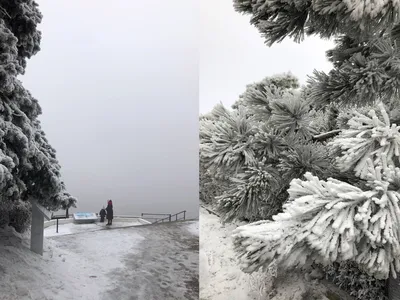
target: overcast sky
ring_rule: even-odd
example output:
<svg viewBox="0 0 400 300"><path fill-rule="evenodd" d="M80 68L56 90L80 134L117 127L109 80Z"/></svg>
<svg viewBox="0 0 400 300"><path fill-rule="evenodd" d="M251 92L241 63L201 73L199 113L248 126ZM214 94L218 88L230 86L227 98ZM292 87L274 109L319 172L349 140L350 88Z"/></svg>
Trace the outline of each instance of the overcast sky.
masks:
<svg viewBox="0 0 400 300"><path fill-rule="evenodd" d="M78 210L98 212L107 199L113 199L116 214L138 214L143 212L173 213L187 209L192 217L198 214L198 57L199 1L179 0L155 0L151 2L119 0L108 1L102 0L37 0L44 17L40 28L42 32L42 50L28 62L27 71L22 80L42 106L43 114L40 119L51 145L56 149L64 180L70 193L79 198Z"/></svg>
<svg viewBox="0 0 400 300"><path fill-rule="evenodd" d="M234 12L231 0L188 0L152 1L151 5L142 1L115 0L111 2L103 0L38 0L44 18L40 28L42 32L42 51L29 61L26 74L22 79L25 85L39 101L43 109L42 124L50 142L56 148L64 179L70 192L79 199L78 211L98 211L108 198L114 199L116 213L173 212L186 209L194 214L198 214L198 118L200 101L200 113L208 112L218 101L230 106L244 90L246 85L270 75L290 71L304 82L313 69L329 71L330 66L325 57L325 52L333 43L312 38L299 45L289 41L268 48L255 28L249 24L249 17Z"/></svg>
<svg viewBox="0 0 400 300"><path fill-rule="evenodd" d="M208 113L219 101L228 106L232 105L245 90L246 85L261 80L265 77L280 73L291 71L293 75L297 76L303 85L314 69L327 71L331 70L331 64L326 60L325 51L331 48L333 43L329 41L319 39L315 37L307 38L302 44L297 44L289 40L273 45L270 49L266 46L257 29L249 23L249 16L244 16L234 11L231 0L201 0L201 27L200 62L200 113Z"/></svg>

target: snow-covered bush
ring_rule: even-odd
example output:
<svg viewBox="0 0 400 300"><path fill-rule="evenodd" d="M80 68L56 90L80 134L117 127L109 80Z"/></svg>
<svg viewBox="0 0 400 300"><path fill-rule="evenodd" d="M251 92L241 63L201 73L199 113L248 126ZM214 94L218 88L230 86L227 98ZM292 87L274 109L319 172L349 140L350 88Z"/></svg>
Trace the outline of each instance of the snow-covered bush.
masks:
<svg viewBox="0 0 400 300"><path fill-rule="evenodd" d="M282 204L278 202L275 193L277 193L281 185L279 174L272 166L265 164L265 160L252 166L244 168L242 172L231 178L231 183L227 190L221 196L217 197L219 208L219 212L223 215L224 221L228 222L237 219L251 221L267 218L280 211Z"/></svg>
<svg viewBox="0 0 400 300"><path fill-rule="evenodd" d="M400 166L400 127L395 124L391 124L389 117L382 103L379 104L380 112L382 117L379 119L375 110L370 110L369 116L364 115L354 110L353 116L348 122L349 128L342 131L338 137L331 141L328 145L334 150L338 150L341 154L337 159L338 168L342 171L346 171L350 169L354 170L356 175L363 179L366 175L368 166L366 163L367 159L373 159L375 164L379 164L382 154L384 154L389 165Z"/></svg>
<svg viewBox="0 0 400 300"><path fill-rule="evenodd" d="M284 2L277 0L260 0L256 1L240 0L233 0L236 11L252 16L250 22L256 27L265 39L267 44L271 45L277 42L281 42L284 38L289 37L299 42L304 38L305 34L309 35L313 34L328 38L337 36L344 33L356 37L374 36L373 34L385 30L392 29L398 22L398 15L390 12L398 11L400 5L395 1L369 2L353 0L353 1L336 0L322 1L309 1L289 0Z"/></svg>
<svg viewBox="0 0 400 300"><path fill-rule="evenodd" d="M209 170L205 168L202 162L200 162L199 179L199 193L200 201L207 204L215 204L217 200L216 201L216 197L221 195L225 189L228 181L228 179L223 178L219 177L218 173L214 173Z"/></svg>
<svg viewBox="0 0 400 300"><path fill-rule="evenodd" d="M374 111L370 111L370 118L355 111L348 123L349 127L327 144L338 148L344 152L337 158L339 169L346 172L352 165L356 174L365 184L365 189L331 178L325 181L309 173L304 176L307 180L293 179L289 189L290 201L284 205L283 212L273 217L273 221L262 221L239 227L234 234L236 248L241 255L244 270L251 272L275 262L286 268L290 268L315 262L327 265L333 262L352 260L371 275L383 279L387 278L390 271L400 271L400 246L399 242L400 222L397 217L400 212L398 204L399 196L400 169L396 167L394 161L398 159L397 149L398 128L390 124L389 117L383 106L379 104L382 121ZM349 150L349 146L357 145L354 140L360 143L355 149L359 151ZM289 162L287 166L294 166L294 162Z"/></svg>
<svg viewBox="0 0 400 300"><path fill-rule="evenodd" d="M297 159L293 149L300 141L287 139L293 133L304 138L306 145L311 146L311 142L319 141L321 152L326 154L321 167L316 166L305 175L293 171L289 191L290 199L284 204L283 212L274 216L273 221L266 220L239 227L234 234L234 244L241 258L244 270L251 272L275 262L281 267L291 268L316 262L328 265L336 262L344 266L350 261L356 262L357 267L378 278L384 279L400 270L399 209L398 205L400 186L399 171L400 77L400 21L398 11L400 7L396 1L370 2L362 1L333 1L263 0L257 1L233 0L235 9L239 12L250 15L250 22L260 31L268 46L289 37L299 42L307 35L317 35L327 38L335 38L336 47L326 53L334 68L328 73L315 71L307 87L300 92L300 96L311 109L300 109L301 103L287 99L296 99L296 93L280 97L255 90L253 103L264 104L264 118L254 118L257 122L264 120L265 132L271 133L273 128L288 135L283 138L288 148L281 153L292 151L290 158L278 157L276 167L281 175L283 167L288 170L297 165L315 165L314 161L306 158L303 151ZM316 123L310 115L313 110L319 118ZM257 153L262 152L262 147L256 147ZM250 109L252 105L244 105ZM273 108L277 116L273 116Z"/></svg>
<svg viewBox="0 0 400 300"><path fill-rule="evenodd" d="M244 107L240 107L238 110L228 111L215 120L204 120L200 122L200 151L201 159L205 167L222 174L233 174L244 166L252 164L255 160L254 151L251 147L251 139L253 130L253 125L249 118L247 111Z"/></svg>
<svg viewBox="0 0 400 300"><path fill-rule="evenodd" d="M241 257L243 269L248 272L253 272L274 262L286 269L310 264L315 262L326 265L339 261L353 260L368 273L379 279L387 279L390 271L400 271L400 246L399 242L400 226L400 221L397 217L400 213L398 203L400 195L391 183L400 180L400 169L387 164L386 156L382 153L382 164L374 167L372 160L368 159L367 186L371 189L365 190L332 178L323 181L309 173L305 174L306 180L294 179L289 189L290 201L284 205L283 212L273 217L273 221L262 221L239 227L234 233L234 244Z"/></svg>
<svg viewBox="0 0 400 300"><path fill-rule="evenodd" d="M290 146L286 151L282 152L279 158L279 163L275 166L279 170L282 177L289 184L292 179L297 178L301 178L306 172L310 172L322 178L326 178L334 174L335 168L329 155L329 152L327 147L319 143L315 143L299 139L289 140L288 145Z"/></svg>
<svg viewBox="0 0 400 300"><path fill-rule="evenodd" d="M18 232L23 232L28 228L30 224L31 214L31 204L27 202L19 201L18 200L18 204L13 205L13 209L9 212L9 223L8 225L14 228Z"/></svg>
<svg viewBox="0 0 400 300"><path fill-rule="evenodd" d="M324 270L327 279L332 282L352 296L356 299L363 300L386 300L385 292L386 286L386 280L378 280L361 271L356 263L348 261L346 262L332 264L325 267Z"/></svg>
<svg viewBox="0 0 400 300"><path fill-rule="evenodd" d="M389 27L387 32L382 31L379 36L373 36L368 38L364 36L350 37L348 35L342 36L336 39L336 47L328 52L328 58L334 64L335 68L328 73L317 71L310 77L311 89L310 98L315 104L322 105L333 103L344 105L358 106L358 108L368 105L373 105L378 94L381 101L388 103L393 97L397 98L400 85L400 70L398 66L400 59L400 50L398 45L398 41L394 41L394 36Z"/></svg>
<svg viewBox="0 0 400 300"><path fill-rule="evenodd" d="M284 74L279 74L269 77L267 77L260 81L247 85L244 93L239 96L239 98L231 108L237 109L241 106L243 106L249 110L253 120L264 122L269 119L271 112L271 108L270 106L271 102L277 99L281 99L286 96L291 96L297 93L297 89L299 88L299 83L297 78L290 73L282 73Z"/></svg>
<svg viewBox="0 0 400 300"><path fill-rule="evenodd" d="M295 95L285 95L280 99L275 100L270 102L271 116L268 122L269 126L279 131L282 135L289 136L297 135L302 138L309 139L317 133L317 132L313 125L313 120L314 114L310 112L310 108L308 104L300 98L300 94L296 93Z"/></svg>
<svg viewBox="0 0 400 300"><path fill-rule="evenodd" d="M200 198L203 202L216 204L216 197L222 194L229 184L229 178L233 176L244 167L251 165L256 161L254 149L251 148L251 137L254 129L253 124L248 115L246 108L241 106L239 109L229 110L222 105L217 105L210 114L200 117L200 181L199 185L200 189Z"/></svg>
<svg viewBox="0 0 400 300"><path fill-rule="evenodd" d="M218 210L227 222L235 219L256 220L270 217L280 211L288 196L286 190L293 178L301 177L305 172L312 172L325 178L334 174L335 169L325 145L312 140L314 135L324 128L327 118L326 114L322 111L311 108L303 90L298 90L298 81L292 74L285 74L265 78L260 82L248 86L237 109L229 110L218 104L209 115L200 117L200 198L218 199Z"/></svg>

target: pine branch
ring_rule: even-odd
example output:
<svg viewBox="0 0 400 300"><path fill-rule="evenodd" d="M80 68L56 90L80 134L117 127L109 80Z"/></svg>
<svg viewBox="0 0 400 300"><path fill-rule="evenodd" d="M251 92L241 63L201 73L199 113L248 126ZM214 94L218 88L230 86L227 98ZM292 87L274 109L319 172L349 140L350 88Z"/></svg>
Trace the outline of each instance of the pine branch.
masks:
<svg viewBox="0 0 400 300"><path fill-rule="evenodd" d="M272 217L273 221L260 221L239 227L233 231L234 249L239 255L240 263L242 270L247 273L251 273L274 264L285 269L290 269L315 263L327 265L336 262L350 260L354 261L369 274L378 279L387 279L391 271L400 272L400 263L398 255L400 251L400 245L398 241L400 220L396 217L400 212L399 204L400 193L389 188L390 182L400 180L400 169L387 164L386 156L382 153L380 165L368 158L367 163L369 167L367 176L368 188L364 190L333 178L323 181L307 172L304 176L305 180L294 179L288 191L290 197L283 207L283 212Z"/></svg>
<svg viewBox="0 0 400 300"><path fill-rule="evenodd" d="M211 210L207 208L203 205L199 205L202 207L208 211L206 212L210 212L209 213L217 216L220 217L220 215Z"/></svg>
<svg viewBox="0 0 400 300"><path fill-rule="evenodd" d="M328 132L323 133L313 136L313 140L319 141L321 142L326 140L340 133L341 131L340 129L336 129Z"/></svg>
<svg viewBox="0 0 400 300"><path fill-rule="evenodd" d="M0 7L0 11L9 18L11 19L11 17L9 13L1 6Z"/></svg>

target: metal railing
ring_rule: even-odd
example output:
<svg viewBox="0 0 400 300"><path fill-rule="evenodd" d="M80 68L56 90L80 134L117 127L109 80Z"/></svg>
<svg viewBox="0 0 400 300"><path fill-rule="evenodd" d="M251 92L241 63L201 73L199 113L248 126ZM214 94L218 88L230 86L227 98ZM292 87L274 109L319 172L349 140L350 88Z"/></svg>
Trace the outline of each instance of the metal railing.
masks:
<svg viewBox="0 0 400 300"><path fill-rule="evenodd" d="M181 220L185 220L186 218L186 210L174 214L170 214L150 213L141 213L140 217L136 216L122 215L115 216L115 217L126 218L141 218L147 220L155 220L152 223L169 222ZM73 214L69 214L67 210L65 215L52 215L51 219L55 219L56 221L56 231L58 234L58 229L59 219L66 219L70 218L74 215ZM182 218L178 216L183 215ZM95 214L98 216L98 213Z"/></svg>
<svg viewBox="0 0 400 300"><path fill-rule="evenodd" d="M119 215L114 215L114 218L119 218L134 219L141 218L141 216L125 215L121 215L117 214ZM99 213L96 213L96 216L99 216Z"/></svg>
<svg viewBox="0 0 400 300"><path fill-rule="evenodd" d="M173 215L170 215L166 218L161 219L154 222L154 223L158 223L163 222L167 220L168 220L168 222L181 220L185 220L186 216L186 212L185 210L180 212L179 212ZM177 217L181 214L183 214L183 216L184 217L180 218ZM175 220L173 220L174 218L175 216Z"/></svg>
<svg viewBox="0 0 400 300"><path fill-rule="evenodd" d="M165 218L167 216L171 216L171 214L167 214L153 213L141 213L141 218L145 219L146 220L155 220L151 223L157 222L155 221ZM158 217L153 217L156 216ZM161 216L163 217L160 217Z"/></svg>
<svg viewBox="0 0 400 300"><path fill-rule="evenodd" d="M56 222L56 233L58 233L59 223L59 219L68 219L69 217L69 215L67 214L65 215L52 215L51 220L54 220L55 218Z"/></svg>
<svg viewBox="0 0 400 300"><path fill-rule="evenodd" d="M142 213L141 216L144 219L156 220L152 222L153 224L163 222L169 222L181 220L185 220L186 216L186 210L173 214L168 214L148 213ZM179 214L180 215L183 214L183 217L178 218ZM148 217L150 216L158 216L156 217ZM164 216L160 218L159 216Z"/></svg>

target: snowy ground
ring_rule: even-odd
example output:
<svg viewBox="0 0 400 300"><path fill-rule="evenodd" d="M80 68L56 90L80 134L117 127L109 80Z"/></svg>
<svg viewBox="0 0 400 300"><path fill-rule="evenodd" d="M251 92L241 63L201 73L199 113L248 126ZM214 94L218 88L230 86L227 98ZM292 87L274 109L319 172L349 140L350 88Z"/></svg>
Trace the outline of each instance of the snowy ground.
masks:
<svg viewBox="0 0 400 300"><path fill-rule="evenodd" d="M199 223L198 221L196 222L192 222L188 223L188 226L186 228L190 233L199 237Z"/></svg>
<svg viewBox="0 0 400 300"><path fill-rule="evenodd" d="M200 299L205 300L222 300L239 299L244 300L257 299L254 294L252 287L252 280L251 276L242 272L239 268L236 261L235 254L231 246L231 241L230 236L233 229L237 227L233 224L223 226L218 216L208 213L202 206L200 209L200 229L201 233L200 240Z"/></svg>
<svg viewBox="0 0 400 300"><path fill-rule="evenodd" d="M113 229L113 228L45 238L45 252L42 258L29 251L29 234L22 236L15 233L10 229L0 230L0 300L64 300L71 299L98 300L107 299L132 300L136 299L157 300L161 299L182 300L198 299L198 229L198 221L150 225Z"/></svg>
<svg viewBox="0 0 400 300"><path fill-rule="evenodd" d="M293 272L289 274L278 274L277 278L269 274L260 272L251 275L243 273L239 268L235 253L232 248L231 232L239 225L231 224L222 225L218 216L210 213L201 206L200 211L200 300L318 300L326 300L333 299L350 300L352 298L328 282L319 280L322 275L314 271L312 275Z"/></svg>

